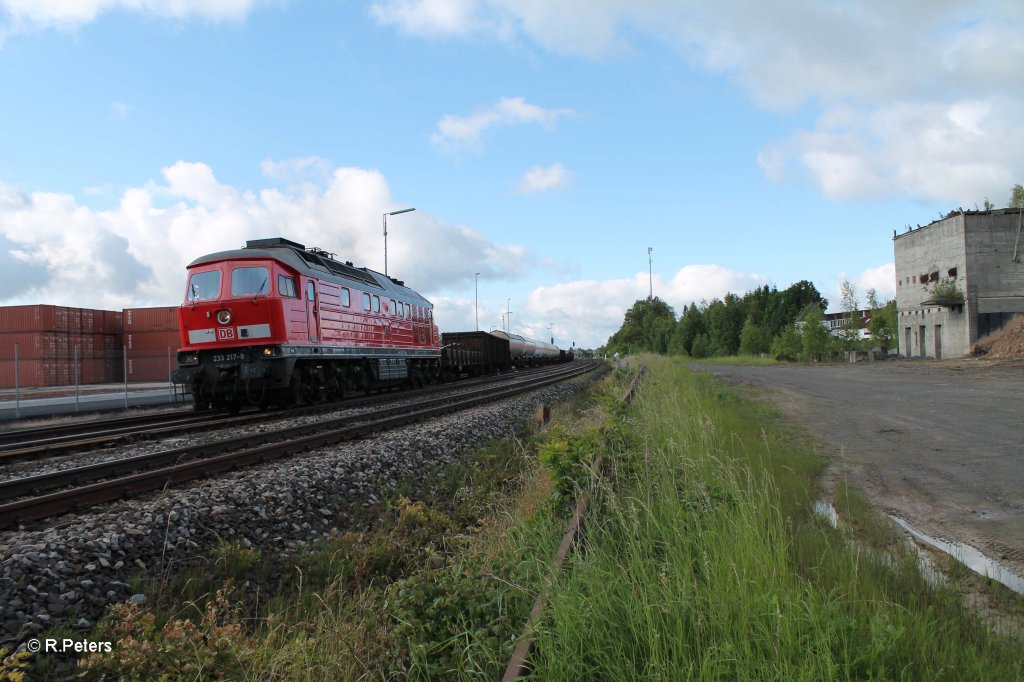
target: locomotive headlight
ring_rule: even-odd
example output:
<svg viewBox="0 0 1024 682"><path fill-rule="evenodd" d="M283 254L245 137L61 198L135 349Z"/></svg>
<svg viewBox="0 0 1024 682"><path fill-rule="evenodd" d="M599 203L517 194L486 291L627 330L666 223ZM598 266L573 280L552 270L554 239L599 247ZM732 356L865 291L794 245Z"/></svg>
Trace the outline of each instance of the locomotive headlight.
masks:
<svg viewBox="0 0 1024 682"><path fill-rule="evenodd" d="M232 318L231 312L226 309L219 309L216 315L217 322L222 325L226 325L230 323Z"/></svg>

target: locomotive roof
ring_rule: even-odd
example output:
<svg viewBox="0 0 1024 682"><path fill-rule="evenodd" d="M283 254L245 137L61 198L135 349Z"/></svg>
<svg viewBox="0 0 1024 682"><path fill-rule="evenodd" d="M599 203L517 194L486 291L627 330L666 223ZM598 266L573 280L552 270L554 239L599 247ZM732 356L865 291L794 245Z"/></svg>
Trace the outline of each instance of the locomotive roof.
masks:
<svg viewBox="0 0 1024 682"><path fill-rule="evenodd" d="M189 268L222 260L243 259L270 259L277 260L306 275L382 290L387 296L413 300L430 307L430 302L417 292L407 287L399 281L367 268L356 267L350 262L341 262L325 251L314 247L307 249L304 245L282 238L249 240L244 248L219 252L201 256L188 265Z"/></svg>

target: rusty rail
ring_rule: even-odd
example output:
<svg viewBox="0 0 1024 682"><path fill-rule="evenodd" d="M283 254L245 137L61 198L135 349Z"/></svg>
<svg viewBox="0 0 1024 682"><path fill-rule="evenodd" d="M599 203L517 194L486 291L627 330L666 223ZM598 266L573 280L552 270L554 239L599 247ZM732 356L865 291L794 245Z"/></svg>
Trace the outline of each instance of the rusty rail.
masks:
<svg viewBox="0 0 1024 682"><path fill-rule="evenodd" d="M551 571L545 579L544 584L535 601L522 636L512 655L510 662L502 678L502 682L513 682L532 673L528 660L534 643L534 632L542 617L547 596L570 550L581 532L582 520L588 509L591 494L603 467L603 458L599 457L591 463L591 486L577 501L576 508L554 558ZM640 379L646 372L646 366L641 365L627 389L619 400L624 404L630 405L636 394Z"/></svg>

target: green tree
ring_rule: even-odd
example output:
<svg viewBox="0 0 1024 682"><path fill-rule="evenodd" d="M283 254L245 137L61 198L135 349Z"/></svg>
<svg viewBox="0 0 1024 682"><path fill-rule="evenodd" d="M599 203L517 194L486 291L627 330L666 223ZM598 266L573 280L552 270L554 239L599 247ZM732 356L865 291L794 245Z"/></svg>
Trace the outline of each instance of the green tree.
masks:
<svg viewBox="0 0 1024 682"><path fill-rule="evenodd" d="M824 311L828 308L828 301L820 293L812 283L806 280L802 280L793 284L782 292L785 324L789 324L802 318L807 306L813 305Z"/></svg>
<svg viewBox="0 0 1024 682"><path fill-rule="evenodd" d="M782 360L795 361L799 359L803 349L803 344L801 336L794 323L784 327L778 336L773 339L771 346L771 355L777 360Z"/></svg>
<svg viewBox="0 0 1024 682"><path fill-rule="evenodd" d="M746 315L746 306L743 300L734 294L728 293L723 300L714 299L708 306L704 313L710 350L716 356L736 355L739 349L740 336Z"/></svg>
<svg viewBox="0 0 1024 682"><path fill-rule="evenodd" d="M711 353L710 343L706 334L700 333L694 338L691 349L691 356L694 358L700 358L709 357Z"/></svg>
<svg viewBox="0 0 1024 682"><path fill-rule="evenodd" d="M871 312L871 319L869 327L869 331L872 339L876 344L885 349L893 347L896 341L898 328L896 302L893 298L884 303L880 302L874 289L868 289L867 294L867 302Z"/></svg>
<svg viewBox="0 0 1024 682"><path fill-rule="evenodd" d="M856 349L859 345L860 335L860 303L856 287L849 279L845 279L840 286L840 292L841 308L843 312L843 322L840 332L840 339L843 349L848 350Z"/></svg>
<svg viewBox="0 0 1024 682"><path fill-rule="evenodd" d="M1024 208L1024 186L1018 183L1012 187L1010 200L1008 206L1010 208Z"/></svg>
<svg viewBox="0 0 1024 682"><path fill-rule="evenodd" d="M705 332L705 326L703 312L695 302L688 307L684 307L684 312L678 324L676 333L678 337L677 344L682 346L687 354L693 355L692 347L696 337Z"/></svg>
<svg viewBox="0 0 1024 682"><path fill-rule="evenodd" d="M754 322L753 315L748 315L741 332L740 337L739 353L742 355L758 355L769 352L771 347L771 338L765 329Z"/></svg>
<svg viewBox="0 0 1024 682"><path fill-rule="evenodd" d="M830 335L823 323L824 317L820 308L815 305L808 305L801 319L803 323L802 336L803 351L805 358L812 360L823 361L829 350L830 342Z"/></svg>
<svg viewBox="0 0 1024 682"><path fill-rule="evenodd" d="M656 297L652 299L638 299L625 314L623 323L619 330L609 338L606 348L609 353L620 353L646 351L665 354L674 327L676 323L674 310L667 303Z"/></svg>

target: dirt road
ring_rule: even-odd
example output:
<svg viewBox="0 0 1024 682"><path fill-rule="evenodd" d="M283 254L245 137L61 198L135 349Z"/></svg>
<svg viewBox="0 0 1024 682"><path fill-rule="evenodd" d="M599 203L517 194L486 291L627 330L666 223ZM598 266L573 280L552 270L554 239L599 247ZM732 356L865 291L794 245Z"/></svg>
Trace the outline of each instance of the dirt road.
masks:
<svg viewBox="0 0 1024 682"><path fill-rule="evenodd" d="M877 506L934 537L970 544L1020 576L1024 576L1024 362L958 361L905 361L816 366L731 366L691 365L694 370L711 372L728 381L755 387L774 405L806 428L825 444L824 454L830 460L825 480L826 489L843 479L863 492Z"/></svg>

